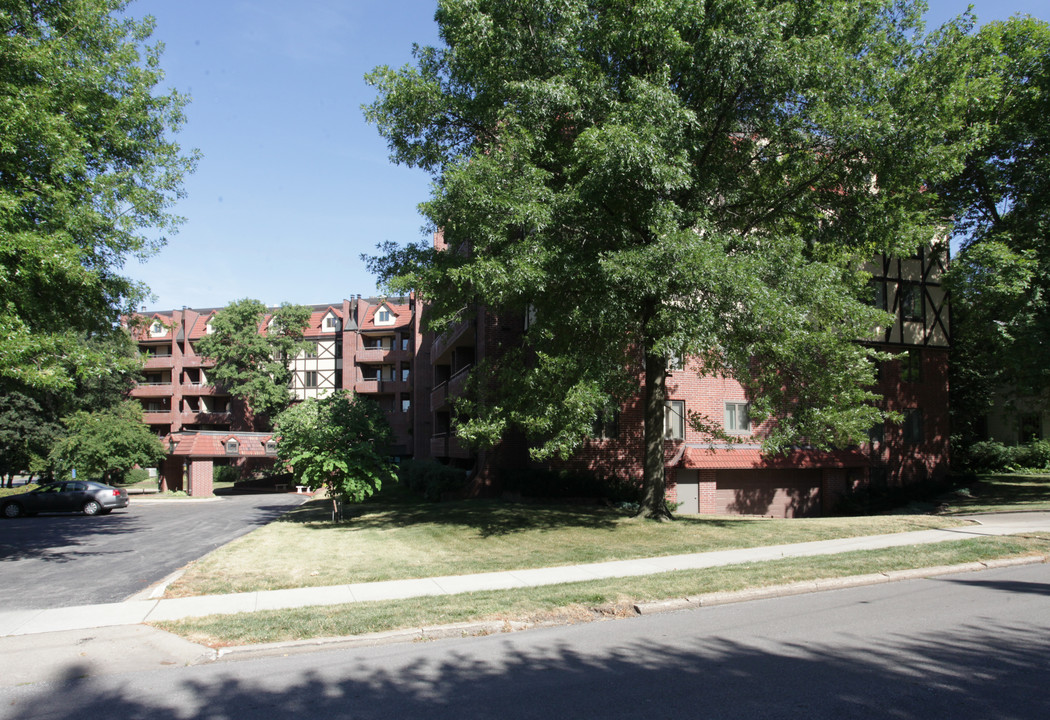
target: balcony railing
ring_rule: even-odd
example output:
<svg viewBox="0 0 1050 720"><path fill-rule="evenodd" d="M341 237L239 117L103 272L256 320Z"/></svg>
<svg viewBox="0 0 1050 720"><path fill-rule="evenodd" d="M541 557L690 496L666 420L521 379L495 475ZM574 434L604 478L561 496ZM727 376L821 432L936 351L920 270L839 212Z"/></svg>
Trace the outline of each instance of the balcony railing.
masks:
<svg viewBox="0 0 1050 720"><path fill-rule="evenodd" d="M472 331L474 326L474 318L470 317L464 319L448 328L448 330L435 338L432 346L431 353L432 362L440 358L450 349L458 344L460 339L469 331Z"/></svg>

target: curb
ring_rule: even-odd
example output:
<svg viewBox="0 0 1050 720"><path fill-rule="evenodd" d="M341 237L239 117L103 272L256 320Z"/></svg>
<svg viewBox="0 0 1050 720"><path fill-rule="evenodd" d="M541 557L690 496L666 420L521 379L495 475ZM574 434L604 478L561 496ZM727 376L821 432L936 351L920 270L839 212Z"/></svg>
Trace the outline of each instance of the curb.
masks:
<svg viewBox="0 0 1050 720"><path fill-rule="evenodd" d="M480 621L394 630L351 636L319 638L252 645L224 647L215 651L214 660L240 660L308 653L320 650L331 650L370 647L409 642L423 642L449 638L478 637L530 629L535 624L515 621Z"/></svg>
<svg viewBox="0 0 1050 720"><path fill-rule="evenodd" d="M639 616L825 591L999 568L1050 562L1050 556L1036 555L947 566L937 566L846 577L830 578L728 592L718 592L689 597L634 604L634 611ZM499 620L460 623L394 630L350 636L330 637L218 648L202 662L243 660L308 653L320 650L335 650L457 638L476 637L520 631L562 623L510 621Z"/></svg>
<svg viewBox="0 0 1050 720"><path fill-rule="evenodd" d="M780 597L899 581L935 577L943 575L1049 562L1048 557L1039 555L946 566L939 566L892 571L881 573L803 581L795 583L734 591L709 593L697 596L637 604L633 607L639 615L643 615Z"/></svg>

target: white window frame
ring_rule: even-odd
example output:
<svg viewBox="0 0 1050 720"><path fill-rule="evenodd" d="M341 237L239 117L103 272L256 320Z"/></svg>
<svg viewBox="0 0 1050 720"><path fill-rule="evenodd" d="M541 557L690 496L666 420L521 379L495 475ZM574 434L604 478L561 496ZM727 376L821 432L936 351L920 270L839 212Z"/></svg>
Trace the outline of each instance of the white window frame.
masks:
<svg viewBox="0 0 1050 720"><path fill-rule="evenodd" d="M665 400L664 438L672 440L685 440L685 402L682 400Z"/></svg>
<svg viewBox="0 0 1050 720"><path fill-rule="evenodd" d="M749 403L742 401L726 401L724 407L724 428L727 433L744 435L751 433L751 425L749 413Z"/></svg>

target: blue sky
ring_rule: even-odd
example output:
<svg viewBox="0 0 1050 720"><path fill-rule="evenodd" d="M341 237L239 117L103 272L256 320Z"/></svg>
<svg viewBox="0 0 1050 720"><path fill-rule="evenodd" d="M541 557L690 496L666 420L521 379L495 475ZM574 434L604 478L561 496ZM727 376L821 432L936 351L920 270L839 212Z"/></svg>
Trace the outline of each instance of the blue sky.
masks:
<svg viewBox="0 0 1050 720"><path fill-rule="evenodd" d="M411 61L411 44L437 44L433 15L437 0L136 0L128 10L133 16L153 15L158 23L153 38L164 43L165 86L191 95L187 124L177 138L184 147L201 150L199 170L186 181L187 196L174 210L187 220L159 253L145 263L129 262L125 272L149 285L157 298L148 309L217 307L247 296L268 303L333 303L355 294L374 295L377 285L359 257L387 239L405 243L424 237L417 205L429 195L429 179L424 172L391 165L384 140L363 119L360 107L375 98L362 76L378 65L400 66ZM1050 21L1050 0L973 0L979 23L1022 12ZM927 20L932 27L964 11L967 0L932 0Z"/></svg>

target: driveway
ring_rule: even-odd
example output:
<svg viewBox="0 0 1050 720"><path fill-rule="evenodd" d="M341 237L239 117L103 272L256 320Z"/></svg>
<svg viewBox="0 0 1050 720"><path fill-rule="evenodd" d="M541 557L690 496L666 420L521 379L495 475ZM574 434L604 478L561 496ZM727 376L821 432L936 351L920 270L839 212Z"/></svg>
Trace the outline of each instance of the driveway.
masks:
<svg viewBox="0 0 1050 720"><path fill-rule="evenodd" d="M48 515L0 521L0 606L8 610L119 602L139 592L214 549L273 520L304 501L304 496L288 494L226 496L213 501L144 501L132 495L130 507L105 516Z"/></svg>

